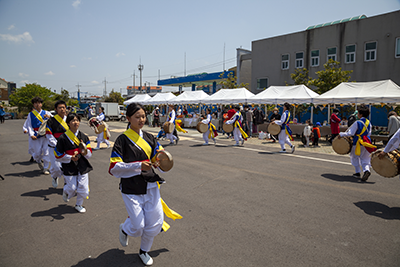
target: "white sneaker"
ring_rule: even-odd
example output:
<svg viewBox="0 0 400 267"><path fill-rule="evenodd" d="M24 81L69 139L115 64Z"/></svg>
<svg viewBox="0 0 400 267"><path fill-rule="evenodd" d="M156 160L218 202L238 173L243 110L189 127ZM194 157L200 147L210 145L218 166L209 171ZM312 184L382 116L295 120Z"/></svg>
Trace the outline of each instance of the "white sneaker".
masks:
<svg viewBox="0 0 400 267"><path fill-rule="evenodd" d="M286 150L282 150L280 151L278 152L280 153L286 153Z"/></svg>
<svg viewBox="0 0 400 267"><path fill-rule="evenodd" d="M111 145L109 143L107 146L107 149L110 148Z"/></svg>
<svg viewBox="0 0 400 267"><path fill-rule="evenodd" d="M44 167L42 162L39 162L38 165L39 168L42 172L44 169Z"/></svg>
<svg viewBox="0 0 400 267"><path fill-rule="evenodd" d="M63 193L62 197L64 201L65 202L69 202L68 195L64 190Z"/></svg>
<svg viewBox="0 0 400 267"><path fill-rule="evenodd" d="M214 140L214 145L216 145L216 139L214 137L213 142Z"/></svg>
<svg viewBox="0 0 400 267"><path fill-rule="evenodd" d="M232 146L240 146L238 145L240 144L236 143Z"/></svg>
<svg viewBox="0 0 400 267"><path fill-rule="evenodd" d="M291 150L292 155L293 154L295 150L295 145L292 145Z"/></svg>
<svg viewBox="0 0 400 267"><path fill-rule="evenodd" d="M50 174L49 170L45 169L47 170L43 170L43 174L48 175Z"/></svg>
<svg viewBox="0 0 400 267"><path fill-rule="evenodd" d="M55 188L57 188L58 184L58 177L54 178L52 180L52 186Z"/></svg>
<svg viewBox="0 0 400 267"><path fill-rule="evenodd" d="M125 247L128 245L128 235L123 232L122 225L124 224L120 224L119 229L119 240L122 246Z"/></svg>
<svg viewBox="0 0 400 267"><path fill-rule="evenodd" d="M75 208L78 212L82 213L86 212L86 209L81 205L76 205Z"/></svg>
<svg viewBox="0 0 400 267"><path fill-rule="evenodd" d="M99 150L100 148L99 147L95 147L95 148L92 149L94 150Z"/></svg>
<svg viewBox="0 0 400 267"><path fill-rule="evenodd" d="M147 252L146 253L140 254L139 255L139 256L143 263L147 266L149 266L153 264L153 259L151 258Z"/></svg>
<svg viewBox="0 0 400 267"><path fill-rule="evenodd" d="M242 138L241 145L243 146L245 140L243 139Z"/></svg>
<svg viewBox="0 0 400 267"><path fill-rule="evenodd" d="M208 146L210 144L206 143L201 144L204 146Z"/></svg>

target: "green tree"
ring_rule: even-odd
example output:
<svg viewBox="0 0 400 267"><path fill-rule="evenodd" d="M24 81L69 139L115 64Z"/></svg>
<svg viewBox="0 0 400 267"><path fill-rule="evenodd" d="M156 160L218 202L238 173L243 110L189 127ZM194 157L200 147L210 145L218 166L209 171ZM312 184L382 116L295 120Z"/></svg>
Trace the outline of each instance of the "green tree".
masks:
<svg viewBox="0 0 400 267"><path fill-rule="evenodd" d="M109 96L105 98L105 102L116 102L122 105L124 101L124 99L121 95L120 92L114 92L114 90L112 90L109 95Z"/></svg>
<svg viewBox="0 0 400 267"><path fill-rule="evenodd" d="M348 82L350 79L350 75L353 71L352 70L348 71L343 71L340 66L340 62L329 59L329 61L324 64L324 70L318 71L315 73L318 75L318 79L313 79L309 81L309 85L317 87L316 92L322 94L328 91L343 82Z"/></svg>
<svg viewBox="0 0 400 267"><path fill-rule="evenodd" d="M30 111L33 106L31 102L32 98L39 96L44 100L42 109L49 110L55 108L51 105L51 101L54 94L50 89L41 86L35 83L32 84L25 84L25 86L16 89L16 92L10 96L10 104L18 107L19 111Z"/></svg>
<svg viewBox="0 0 400 267"><path fill-rule="evenodd" d="M286 85L299 85L303 84L308 87L311 80L311 78L309 75L309 70L305 69L307 68L303 68L301 69L295 69L295 73L293 73L290 75L292 79L294 82L294 84L289 84L286 82L285 81Z"/></svg>
<svg viewBox="0 0 400 267"><path fill-rule="evenodd" d="M232 74L234 73L229 73L227 77L228 78L223 78L225 74L225 72L222 72L219 77L223 80L222 81L218 83L221 84L223 89L242 88L247 88L245 89L249 90L249 84L247 83L241 83L239 86L237 83L237 77Z"/></svg>
<svg viewBox="0 0 400 267"><path fill-rule="evenodd" d="M66 102L70 99L69 94L69 92L67 90L63 89L61 90L61 94L56 94L53 96L53 100L58 101L58 100L62 100Z"/></svg>

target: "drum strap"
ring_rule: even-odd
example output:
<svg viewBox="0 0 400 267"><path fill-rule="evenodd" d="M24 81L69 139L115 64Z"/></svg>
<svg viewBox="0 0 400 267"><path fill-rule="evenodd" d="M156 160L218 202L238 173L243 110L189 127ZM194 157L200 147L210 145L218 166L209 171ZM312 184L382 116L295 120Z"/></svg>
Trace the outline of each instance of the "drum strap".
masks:
<svg viewBox="0 0 400 267"><path fill-rule="evenodd" d="M366 123L364 125L364 122L360 120L358 121L361 122L363 124L363 128L360 133L361 134L356 134L356 135L358 138L356 142L355 155L359 156L361 153L361 145L365 147L367 150L367 151L371 153L372 151L376 150L377 147L371 144L369 138L364 139L362 135L366 132L369 125L369 120L366 119ZM368 150L372 150L371 152ZM366 134L365 136L367 136Z"/></svg>
<svg viewBox="0 0 400 267"><path fill-rule="evenodd" d="M127 129L124 133L126 136L134 142L145 152L149 159L150 159L152 149L148 142L147 142L137 133L131 129ZM168 217L174 220L176 219L180 219L183 217L177 213L169 208L162 198L160 197L163 209L163 211L167 217ZM163 231L167 231L170 227L169 224L164 221L162 227ZM160 186L158 182L157 181L157 184L160 190ZM163 150L162 146L160 146L160 150Z"/></svg>
<svg viewBox="0 0 400 267"><path fill-rule="evenodd" d="M70 129L69 128L67 124L63 119L64 118L61 118L58 114L53 117L62 125L62 126L66 131Z"/></svg>

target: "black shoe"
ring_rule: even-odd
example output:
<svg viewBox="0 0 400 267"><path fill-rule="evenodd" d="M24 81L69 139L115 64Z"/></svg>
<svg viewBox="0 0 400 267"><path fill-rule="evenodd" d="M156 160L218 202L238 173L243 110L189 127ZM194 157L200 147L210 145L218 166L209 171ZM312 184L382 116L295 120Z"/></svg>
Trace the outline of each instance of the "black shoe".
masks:
<svg viewBox="0 0 400 267"><path fill-rule="evenodd" d="M33 156L31 156L30 162L34 162L35 160L34 161Z"/></svg>
<svg viewBox="0 0 400 267"><path fill-rule="evenodd" d="M178 144L179 138L177 138L176 141L176 146Z"/></svg>
<svg viewBox="0 0 400 267"><path fill-rule="evenodd" d="M362 178L361 177L361 181L367 181L370 175L371 175L370 171L365 171Z"/></svg>
<svg viewBox="0 0 400 267"><path fill-rule="evenodd" d="M361 177L360 173L356 173L352 175L354 178L360 178Z"/></svg>

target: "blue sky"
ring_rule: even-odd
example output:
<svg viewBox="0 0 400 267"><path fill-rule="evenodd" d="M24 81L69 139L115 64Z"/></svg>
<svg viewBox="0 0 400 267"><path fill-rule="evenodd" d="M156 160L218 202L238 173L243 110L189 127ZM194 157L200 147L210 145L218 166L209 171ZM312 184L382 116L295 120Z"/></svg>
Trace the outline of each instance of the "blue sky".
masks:
<svg viewBox="0 0 400 267"><path fill-rule="evenodd" d="M149 0L145 1L125 0L106 1L100 0L0 0L0 78L17 83L17 87L34 82L58 92L63 88L76 95L78 82L82 92L86 92L90 95L103 95L105 78L108 94L112 89L126 93L126 86L131 86L133 82L132 74L136 71L135 85L139 85L139 72L137 68L140 61L144 66L142 81L156 86L159 75L163 79L186 74L223 71L224 45L225 47L225 70L236 65L236 47L251 50L251 41L305 30L308 26L361 15L369 17L394 11L400 9L400 0L346 0L275 1L265 0L231 1Z"/></svg>

